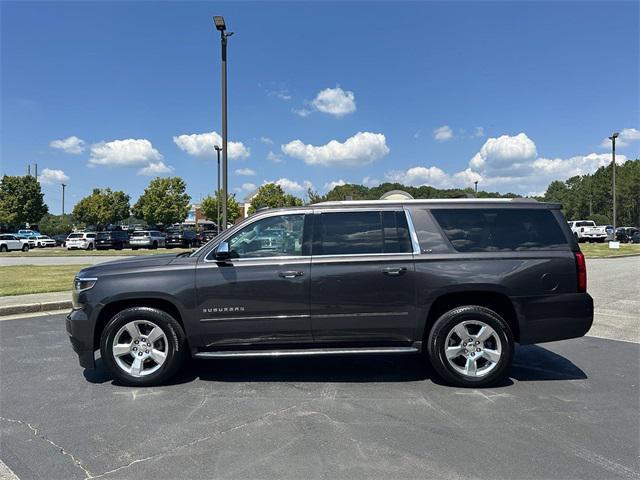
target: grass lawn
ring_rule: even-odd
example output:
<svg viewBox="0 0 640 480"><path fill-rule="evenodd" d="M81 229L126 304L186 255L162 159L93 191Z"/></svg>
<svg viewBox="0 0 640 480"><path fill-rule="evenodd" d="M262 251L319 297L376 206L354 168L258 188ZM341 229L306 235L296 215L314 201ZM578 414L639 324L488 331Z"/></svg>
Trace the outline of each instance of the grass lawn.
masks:
<svg viewBox="0 0 640 480"><path fill-rule="evenodd" d="M91 251L83 250L68 250L65 248L57 247L55 248L36 248L32 249L28 252L16 251L3 253L2 256L25 257L43 257L86 256L135 256L157 254L164 254L168 253L177 254L190 249L178 248L169 249L165 248L160 248L155 250L147 249L133 250L129 249L119 250L95 250Z"/></svg>
<svg viewBox="0 0 640 480"><path fill-rule="evenodd" d="M18 295L25 294L64 291L71 290L73 279L76 273L88 265L69 265L35 266L30 265L28 266L8 266L0 267L0 296Z"/></svg>
<svg viewBox="0 0 640 480"><path fill-rule="evenodd" d="M580 248L587 258L596 258L613 257L623 255L640 255L640 244L620 244L620 249L610 249L608 243L581 243Z"/></svg>

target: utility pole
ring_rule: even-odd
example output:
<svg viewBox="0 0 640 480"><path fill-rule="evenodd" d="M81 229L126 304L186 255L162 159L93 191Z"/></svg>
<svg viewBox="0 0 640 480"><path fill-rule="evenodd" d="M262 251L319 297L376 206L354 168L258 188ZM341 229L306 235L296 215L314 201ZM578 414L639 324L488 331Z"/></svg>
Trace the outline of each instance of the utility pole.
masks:
<svg viewBox="0 0 640 480"><path fill-rule="evenodd" d="M31 166L29 163L27 170L27 176L31 176Z"/></svg>
<svg viewBox="0 0 640 480"><path fill-rule="evenodd" d="M38 165L36 162L35 167L35 177L37 180L38 176Z"/></svg>
<svg viewBox="0 0 640 480"><path fill-rule="evenodd" d="M214 16L213 20L216 28L220 32L221 38L221 55L222 59L221 68L222 118L222 194L223 198L222 211L222 231L226 230L227 226L228 172L228 143L227 120L227 38L234 34L231 32L227 32L225 22L223 16Z"/></svg>
<svg viewBox="0 0 640 480"><path fill-rule="evenodd" d="M477 198L478 188L478 181L476 181L478 180L474 181L475 187L475 192Z"/></svg>
<svg viewBox="0 0 640 480"><path fill-rule="evenodd" d="M62 213L63 217L65 213L65 189L67 185L65 184L61 184L62 188Z"/></svg>
<svg viewBox="0 0 640 480"><path fill-rule="evenodd" d="M615 240L616 222L616 192L615 169L615 148L616 138L618 138L619 134L618 132L614 132L609 138L612 142L612 187L613 209L613 218L614 238Z"/></svg>
<svg viewBox="0 0 640 480"><path fill-rule="evenodd" d="M219 235L220 231L220 157L222 149L219 145L215 145L214 147L217 153L217 180L216 201L217 207L216 228L216 235Z"/></svg>

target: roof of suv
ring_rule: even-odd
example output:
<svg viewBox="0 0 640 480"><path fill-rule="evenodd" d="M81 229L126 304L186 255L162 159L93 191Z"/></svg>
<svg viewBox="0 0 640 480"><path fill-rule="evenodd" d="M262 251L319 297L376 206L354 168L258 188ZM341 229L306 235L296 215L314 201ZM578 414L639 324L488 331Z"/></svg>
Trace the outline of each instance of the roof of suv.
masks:
<svg viewBox="0 0 640 480"><path fill-rule="evenodd" d="M442 199L412 199L390 200L373 200L339 201L321 202L309 206L322 208L331 207L371 207L394 206L417 206L421 205L430 206L437 206L441 205L461 207L468 206L472 206L476 207L481 206L494 208L498 206L523 207L546 208L561 208L560 204L539 202L531 198L446 198Z"/></svg>

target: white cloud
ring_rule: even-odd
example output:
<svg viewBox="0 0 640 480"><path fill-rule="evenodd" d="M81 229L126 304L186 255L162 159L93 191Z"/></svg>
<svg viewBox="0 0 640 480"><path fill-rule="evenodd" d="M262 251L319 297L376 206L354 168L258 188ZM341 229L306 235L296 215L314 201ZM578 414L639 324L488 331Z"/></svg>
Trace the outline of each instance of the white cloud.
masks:
<svg viewBox="0 0 640 480"><path fill-rule="evenodd" d="M79 154L84 151L86 146L85 141L81 139L76 136L71 136L64 139L60 139L51 141L48 145L52 148L63 150L65 152L71 154Z"/></svg>
<svg viewBox="0 0 640 480"><path fill-rule="evenodd" d="M157 162L153 162L137 171L137 174L144 176L158 176L164 174L173 172L174 168L171 166L167 165L162 161Z"/></svg>
<svg viewBox="0 0 640 480"><path fill-rule="evenodd" d="M433 130L433 135L435 140L440 141L446 141L452 139L454 135L452 129L448 125L444 125Z"/></svg>
<svg viewBox="0 0 640 480"><path fill-rule="evenodd" d="M310 181L306 180L301 184L295 181L291 180L287 178L281 178L271 182L264 182L265 184L269 183L273 183L282 187L283 190L288 193L298 194L304 192L306 192L309 188L313 188L313 185Z"/></svg>
<svg viewBox="0 0 640 480"><path fill-rule="evenodd" d="M279 90L267 90L266 92L268 96L275 97L281 100L287 101L292 99L292 97L290 93L285 89L281 89Z"/></svg>
<svg viewBox="0 0 640 480"><path fill-rule="evenodd" d="M345 91L338 86L335 88L327 88L320 91L312 102L312 104L318 111L339 117L356 111L355 96L352 91Z"/></svg>
<svg viewBox="0 0 640 480"><path fill-rule="evenodd" d="M625 128L619 132L619 136L616 140L616 146L622 147L626 147L629 143L640 140L640 130L633 128ZM601 147L606 148L611 148L611 140L606 136L601 143Z"/></svg>
<svg viewBox="0 0 640 480"><path fill-rule="evenodd" d="M512 174L528 167L531 161L537 157L537 151L535 143L524 133L520 133L514 136L504 135L497 138L489 138L482 147L480 151L473 157L469 163L469 167L476 172L486 172L491 173L495 171Z"/></svg>
<svg viewBox="0 0 640 480"><path fill-rule="evenodd" d="M362 166L373 162L387 155L390 151L386 144L386 138L382 133L359 132L342 143L336 140L332 140L325 145L317 146L306 144L299 140L295 140L281 146L283 153L292 157L300 159L309 165L338 166Z"/></svg>
<svg viewBox="0 0 640 480"><path fill-rule="evenodd" d="M298 109L294 108L293 107L291 111L295 114L303 118L305 118L311 115L312 111L306 108L303 107Z"/></svg>
<svg viewBox="0 0 640 480"><path fill-rule="evenodd" d="M274 143L272 139L268 137L262 136L264 137L260 137L260 141L266 144L272 145Z"/></svg>
<svg viewBox="0 0 640 480"><path fill-rule="evenodd" d="M277 154L272 151L269 151L266 158L274 163L281 163L282 161L282 156L281 154Z"/></svg>
<svg viewBox="0 0 640 480"><path fill-rule="evenodd" d="M248 168L244 168L240 169L236 169L235 172L236 175L245 176L252 176L256 175L256 174L255 170Z"/></svg>
<svg viewBox="0 0 640 480"><path fill-rule="evenodd" d="M241 187L242 190L249 192L253 191L257 189L257 187L255 184L251 183L243 183Z"/></svg>
<svg viewBox="0 0 640 480"><path fill-rule="evenodd" d="M475 127L474 131L472 135L472 138L480 138L484 136L484 128L482 127Z"/></svg>
<svg viewBox="0 0 640 480"><path fill-rule="evenodd" d="M116 140L109 142L102 142L92 145L89 162L90 165L100 165L123 166L141 165L161 161L163 157L158 150L155 149L149 140L145 139L127 139L123 140Z"/></svg>
<svg viewBox="0 0 640 480"><path fill-rule="evenodd" d="M433 166L430 167L416 166L403 171L396 170L388 172L385 176L389 182L395 182L411 186L430 185L436 187L445 187L449 185L450 181L449 177L444 171L437 167Z"/></svg>
<svg viewBox="0 0 640 480"><path fill-rule="evenodd" d="M330 191L334 189L335 187L345 185L346 183L344 180L340 179L338 180L333 181L326 183L325 183L324 187L326 191Z"/></svg>
<svg viewBox="0 0 640 480"><path fill-rule="evenodd" d="M38 177L38 181L43 184L47 184L62 183L68 181L69 177L61 170L45 168Z"/></svg>
<svg viewBox="0 0 640 480"><path fill-rule="evenodd" d="M371 188L380 185L381 181L379 179L373 178L369 176L365 176L362 181L363 185Z"/></svg>
<svg viewBox="0 0 640 480"><path fill-rule="evenodd" d="M180 149L193 156L208 158L216 158L217 153L214 147L217 145L222 147L222 137L215 131L213 132L194 134L185 134L173 137L173 141ZM250 156L250 149L241 142L228 141L228 158L232 160L237 159L244 159Z"/></svg>
<svg viewBox="0 0 640 480"><path fill-rule="evenodd" d="M552 180L564 180L576 175L590 174L599 168L608 165L611 159L610 154L591 153L587 155L578 155L567 158L551 158L538 157L535 143L523 133L513 136L504 135L500 137L488 139L478 153L470 160L468 168L457 172L450 173L434 166L415 166L405 170L390 171L385 176L386 180L414 186L428 185L440 188L472 188L475 181L479 181L479 188L489 190L527 194L543 191ZM627 162L627 156L619 154L615 160L619 165Z"/></svg>

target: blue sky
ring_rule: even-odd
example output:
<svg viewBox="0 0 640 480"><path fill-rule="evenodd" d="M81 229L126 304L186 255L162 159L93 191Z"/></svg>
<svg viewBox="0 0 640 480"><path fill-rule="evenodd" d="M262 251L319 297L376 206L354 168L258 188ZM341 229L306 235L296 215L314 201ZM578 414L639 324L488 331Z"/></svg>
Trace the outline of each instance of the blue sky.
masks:
<svg viewBox="0 0 640 480"><path fill-rule="evenodd" d="M135 200L154 174L183 176L194 201L213 191L216 179L212 147L220 130L219 38L210 16L222 13L234 35L229 41L229 137L233 144L229 186L241 200L250 189L267 181L277 181L290 192L302 196L308 184L323 193L334 182L375 183L392 180L414 185L471 186L478 179L480 188L529 194L543 191L550 180L589 172L610 160L610 147L602 140L615 129L622 132L619 161L639 157L639 2L519 2L384 2L368 3L288 2L170 3L134 2L2 3L2 174L23 174L28 164L38 163L46 198L53 213L60 213L60 180L68 184L67 209L97 186L125 190Z"/></svg>

